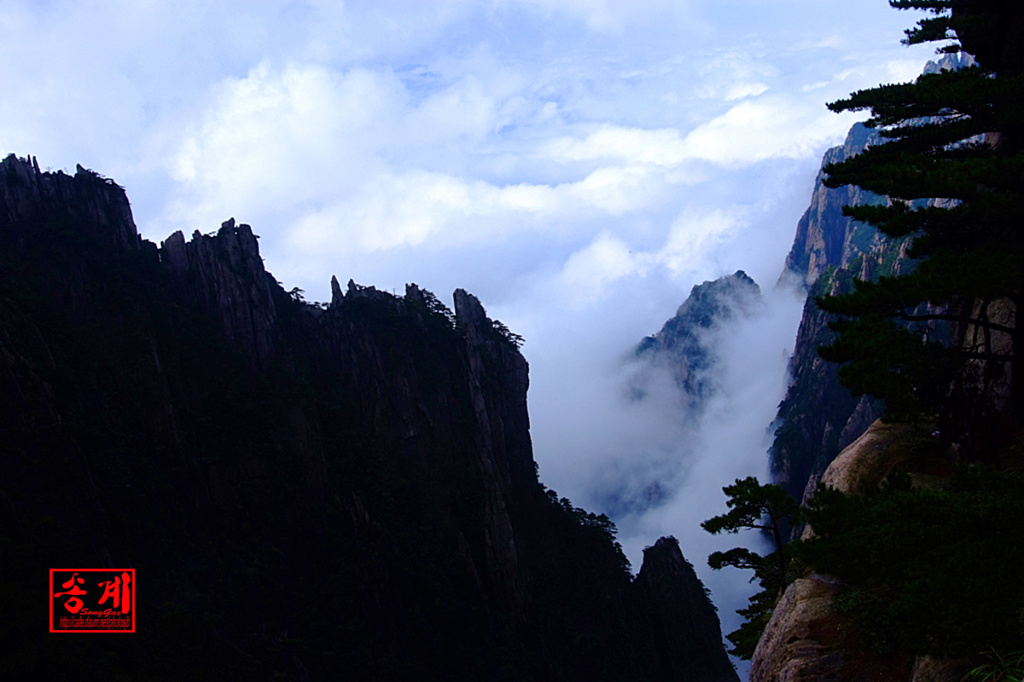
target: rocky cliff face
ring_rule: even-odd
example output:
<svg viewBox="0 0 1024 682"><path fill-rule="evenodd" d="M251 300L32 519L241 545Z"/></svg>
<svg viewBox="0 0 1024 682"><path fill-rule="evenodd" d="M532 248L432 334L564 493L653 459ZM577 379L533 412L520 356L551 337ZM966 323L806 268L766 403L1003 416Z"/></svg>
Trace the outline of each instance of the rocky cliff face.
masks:
<svg viewBox="0 0 1024 682"><path fill-rule="evenodd" d="M841 213L844 205L868 205L883 202L885 198L852 186L830 189L823 184L825 175L822 169L816 178L809 206L798 223L793 245L786 259L783 277L794 277L810 288L828 269L847 269L858 259L866 258L885 250L887 239L871 226L853 222ZM829 149L823 157L821 167L839 163L859 154L869 147L884 143L885 139L876 131L858 123L851 128L843 145ZM928 63L923 70L925 74L964 68L975 63L970 55L960 53L945 55L937 61Z"/></svg>
<svg viewBox="0 0 1024 682"><path fill-rule="evenodd" d="M806 500L813 491L826 467L841 450L855 440L876 419L881 416L882 406L868 397L855 397L838 381L837 366L818 357L817 348L832 341L835 335L828 327L830 317L816 306L815 297L830 293L839 293L850 290L855 276L870 271L863 258L858 258L847 268L830 268L816 281L805 304L791 363L792 381L780 406L776 421L777 429L770 453L773 479L798 500ZM871 260L871 266L884 266L887 256L883 254Z"/></svg>
<svg viewBox="0 0 1024 682"><path fill-rule="evenodd" d="M138 249L140 245L139 237L124 190L111 180L78 166L74 177L59 171L52 173L42 173L35 158L19 159L11 153L0 164L0 172L3 176L0 198L3 202L2 227L5 236L21 244L30 243L49 234L64 232L65 237L73 234L83 240L120 253ZM28 228L39 218L38 209L42 204L49 207L43 234Z"/></svg>
<svg viewBox="0 0 1024 682"><path fill-rule="evenodd" d="M256 367L268 367L273 360L279 340L275 338L277 320L269 281L259 254L257 239L248 225L236 226L233 218L223 224L215 236L205 236L196 231L187 244L180 230L174 233L161 245L160 258L170 272L179 297L206 316L217 321L228 342L242 348Z"/></svg>
<svg viewBox="0 0 1024 682"><path fill-rule="evenodd" d="M909 239L890 240L870 226L855 222L841 214L844 205L877 203L885 199L851 186L833 189L823 186L823 172L818 173L809 207L798 223L796 235L781 278L801 282L809 291L797 337L792 364L793 380L777 416L778 429L771 453L773 478L798 499L808 499L825 469L836 455L860 436L881 415L883 406L867 397L855 398L837 381L836 366L817 357L817 347L831 343L835 336L828 328L829 317L817 308L814 297L850 292L855 279L867 280L900 274L915 266L906 255ZM855 123L842 146L827 150L821 167L852 157L870 146L885 142L876 132ZM926 66L925 73L946 69L958 69L973 63L969 55L948 55ZM949 328L934 324L933 339L949 338Z"/></svg>
<svg viewBox="0 0 1024 682"><path fill-rule="evenodd" d="M650 617L607 520L573 507L537 482L527 411L528 368L511 333L489 319L477 298L457 290L454 313L414 284L398 297L350 282L346 292L333 280L330 306L306 304L265 272L253 230L228 220L214 236L172 234L160 248L138 237L123 189L92 172L42 174L34 161L7 157L0 170L0 544L4 612L36 613L36 587L51 567L131 566L138 572L138 632L133 638L43 638L34 629L11 626L0 668L5 677L54 678L87 660L96 674L261 679L671 679L672 669L649 644L664 633L668 616ZM657 607L722 649L717 622L684 598L675 607L666 595ZM646 589L665 595L703 591L694 575L647 569Z"/></svg>
<svg viewBox="0 0 1024 682"><path fill-rule="evenodd" d="M877 203L881 198L853 186L831 189L823 185L824 171L819 171L808 208L798 222L794 243L786 260L784 276L794 277L808 287L812 286L826 270L847 267L857 258L878 249L884 239L875 229L866 225L855 223L843 215L842 206L847 205ZM822 168L830 164L839 163L858 154L868 147L883 143L878 133L858 123L851 128L843 145L829 149L822 158Z"/></svg>
<svg viewBox="0 0 1024 682"><path fill-rule="evenodd" d="M881 274L893 274L905 250L905 243L892 244L872 227L855 222L841 214L843 205L878 202L880 198L853 187L830 189L823 185L823 173L818 173L810 206L800 220L783 277L796 279L809 289L792 359L793 380L778 412L778 428L771 453L774 479L798 499L805 499L813 490L828 463L880 416L881 406L868 399L856 399L839 382L835 366L818 357L817 348L833 341L834 335L828 328L829 316L818 309L814 299L819 296L850 291L853 279L869 279ZM821 165L840 162L882 141L875 132L857 123L851 130L844 144L826 152Z"/></svg>

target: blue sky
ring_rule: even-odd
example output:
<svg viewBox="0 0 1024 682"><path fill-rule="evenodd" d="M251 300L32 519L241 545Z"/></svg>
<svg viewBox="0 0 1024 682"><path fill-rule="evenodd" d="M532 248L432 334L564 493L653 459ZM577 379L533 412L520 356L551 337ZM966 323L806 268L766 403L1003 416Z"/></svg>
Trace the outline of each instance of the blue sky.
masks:
<svg viewBox="0 0 1024 682"><path fill-rule="evenodd" d="M718 541L704 537L696 523L723 510L720 488L738 475L765 474L764 431L785 388L785 358L795 333L800 301L772 290L825 148L840 142L855 117L830 114L823 105L856 89L913 78L932 55L930 47L905 48L898 41L917 16L892 10L884 0L375 0L340 2L1 1L0 6L0 145L5 153L34 154L43 168L90 167L126 186L141 234L158 243L175 230L211 232L230 216L254 226L268 269L289 288L299 285L310 300L328 300L330 276L400 292L412 281L448 300L457 286L478 294L490 313L526 338L534 443L544 482L590 509L614 490L661 479L670 491L665 505L619 522L622 540L636 566L641 548L672 532L717 595L728 593L738 577L710 576L703 559ZM757 320L717 342L732 360L721 376L721 395L700 431L684 430L670 389L660 403L641 412L622 404L623 357L640 338L658 330L695 284L744 268L770 298Z"/></svg>
<svg viewBox="0 0 1024 682"><path fill-rule="evenodd" d="M622 277L661 269L680 282L720 274L749 254L778 256L795 215L776 215L776 209L797 210L822 150L840 139L851 120L825 111L823 104L855 89L910 77L920 70L928 48L909 50L897 44L911 17L874 0L852 3L835 0L638 0L512 0L429 2L3 2L0 17L6 97L0 105L0 137L6 150L35 154L43 167L73 168L77 162L116 179L129 190L142 234L158 242L175 229L210 231L230 215L251 224L261 236L267 263L279 279L326 299L330 274L397 290L413 279L445 296L458 285L472 289L492 306L516 308L517 292L541 279L576 289L571 299L582 306Z"/></svg>

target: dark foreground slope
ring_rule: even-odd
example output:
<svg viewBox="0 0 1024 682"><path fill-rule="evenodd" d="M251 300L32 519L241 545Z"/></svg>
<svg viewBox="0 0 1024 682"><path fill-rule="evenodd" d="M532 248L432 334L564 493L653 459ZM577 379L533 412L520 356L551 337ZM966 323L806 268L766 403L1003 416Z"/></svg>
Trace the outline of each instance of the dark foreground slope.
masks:
<svg viewBox="0 0 1024 682"><path fill-rule="evenodd" d="M659 542L634 581L607 519L579 510L538 483L531 447L526 402L528 370L513 334L489 319L475 297L457 290L454 315L430 293L410 285L402 298L350 283L344 293L335 281L330 305L307 304L266 274L251 228L228 221L214 236L174 234L159 247L138 237L124 190L93 172L42 174L35 163L10 156L0 164L0 614L0 678L61 680L73 670L123 679L287 679L730 680L736 677L724 654L714 611L674 542ZM48 634L46 584L49 567L133 567L137 573L136 634Z"/></svg>

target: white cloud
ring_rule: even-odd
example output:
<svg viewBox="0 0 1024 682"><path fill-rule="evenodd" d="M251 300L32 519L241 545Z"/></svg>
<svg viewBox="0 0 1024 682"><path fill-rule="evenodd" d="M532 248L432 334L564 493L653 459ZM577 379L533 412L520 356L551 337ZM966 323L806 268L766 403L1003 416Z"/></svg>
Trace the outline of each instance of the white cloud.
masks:
<svg viewBox="0 0 1024 682"><path fill-rule="evenodd" d="M699 70L702 80L696 91L699 97L710 99L718 99L733 101L762 94L771 88L766 82L778 80L781 75L777 67L773 66L763 55L757 56L745 50L733 50L717 56Z"/></svg>
<svg viewBox="0 0 1024 682"><path fill-rule="evenodd" d="M852 122L852 117L832 115L815 96L796 98L790 95L769 95L754 97L767 89L750 84L738 84L737 88L751 88L742 95L743 99L723 113L699 125L684 136L678 129L643 129L603 124L590 129L583 137L562 136L551 140L541 148L541 155L563 162L597 161L624 164L628 167L650 167L675 168L695 160L707 161L731 167L750 166L771 158L803 158L812 155L830 141L841 139ZM726 90L723 99L734 99Z"/></svg>
<svg viewBox="0 0 1024 682"><path fill-rule="evenodd" d="M660 186L659 179L651 174L647 168L635 166L613 167L600 167L579 182L568 186L569 195L585 206L598 208L614 216L619 216L629 211L640 209L646 204L654 201Z"/></svg>
<svg viewBox="0 0 1024 682"><path fill-rule="evenodd" d="M244 206L257 212L282 201L293 203L321 195L333 182L351 180L367 169L350 167L349 161L365 162L374 148L388 138L395 111L401 107L404 94L400 82L390 73L356 68L342 74L318 66L292 65L277 70L265 62L240 79L231 79L220 85L196 130L184 140L174 162L174 179L204 198L199 207L183 206L182 210L207 210L212 201L227 206Z"/></svg>
<svg viewBox="0 0 1024 682"><path fill-rule="evenodd" d="M672 129L646 130L604 124L591 131L582 139L562 137L552 140L545 146L544 153L552 158L568 162L572 161L613 160L620 163L636 165L675 166L686 160L687 156L679 131Z"/></svg>
<svg viewBox="0 0 1024 682"><path fill-rule="evenodd" d="M521 4L541 8L550 15L560 13L581 18L591 30L607 32L618 32L631 25L674 19L681 22L684 16L692 21L696 18L691 9L693 3L688 0L635 0L625 3L614 0L504 0L501 4Z"/></svg>
<svg viewBox="0 0 1024 682"><path fill-rule="evenodd" d="M478 243L498 243L526 232L544 231L551 237L576 223L604 216L621 216L649 205L664 183L641 167L606 167L595 170L580 181L555 186L523 184L499 186L440 173L412 170L381 170L348 187L339 187L333 199L293 220L288 236L291 247L310 253L372 253L389 249L424 246L434 250ZM558 219L565 221L563 226L549 224Z"/></svg>
<svg viewBox="0 0 1024 682"><path fill-rule="evenodd" d="M695 278L701 276L710 252L725 241L744 224L737 210L716 209L708 213L695 213L691 208L680 213L673 222L664 244L656 255L656 259L678 278L689 276Z"/></svg>
<svg viewBox="0 0 1024 682"><path fill-rule="evenodd" d="M560 210L564 200L557 190L543 185L514 185L499 187L480 181L470 181L444 174L412 170L399 173L385 169L350 187L339 187L335 200L298 218L289 233L289 243L300 251L311 253L372 253L383 250L424 245L437 249L472 243L501 241L516 231L536 228L536 214L549 214Z"/></svg>
<svg viewBox="0 0 1024 682"><path fill-rule="evenodd" d="M917 77L921 75L922 67L920 59L907 58L887 61L884 64L884 72L886 75L881 82L891 82L900 83L914 81ZM941 55L934 55L933 59L937 61Z"/></svg>
<svg viewBox="0 0 1024 682"><path fill-rule="evenodd" d="M648 130L607 125L595 126L583 140L564 136L541 143L533 155L541 162L573 167L563 182L495 182L463 176L465 162L482 157L488 164L494 131L509 109L530 109L519 90L521 79L509 78L489 89L471 75L417 100L392 71L360 69L337 72L322 66L291 64L278 68L265 61L242 78L225 80L211 93L208 108L180 145L174 157L174 176L180 186L180 197L165 220L165 233L180 227L210 229L241 206L258 217L276 216L289 226L286 244L299 251L342 254L363 253L428 244L433 248L504 239L517 232L536 229L541 221L561 220L566 225L600 216L622 216L655 206L666 199L670 187L699 180L699 176L677 168L685 159L679 132L670 129ZM472 152L462 158L454 149Z"/></svg>
<svg viewBox="0 0 1024 682"><path fill-rule="evenodd" d="M727 112L700 126L686 136L684 145L689 155L731 167L751 165L767 159L780 157L797 159L812 154L830 140L839 140L852 123L852 118L831 114L817 100L813 103L785 95L766 95L759 98L745 100L730 108Z"/></svg>
<svg viewBox="0 0 1024 682"><path fill-rule="evenodd" d="M567 297L577 309L591 302L605 291L607 287L623 277L643 269L642 259L633 255L627 244L607 231L602 231L588 246L572 254L567 260L558 278L553 284L559 289L567 292Z"/></svg>
<svg viewBox="0 0 1024 682"><path fill-rule="evenodd" d="M434 0L427 2L412 0L309 0L304 4L308 9L308 15L303 22L307 39L294 56L318 62L350 64L384 58L394 60L401 60L443 40L445 35L471 18L482 5L472 0Z"/></svg>
<svg viewBox="0 0 1024 682"><path fill-rule="evenodd" d="M335 223L360 231L358 243L371 250L402 244L418 244L445 223L444 215L478 215L502 209L536 211L545 205L545 188L516 185L504 189L428 169L394 168L395 161L403 155L414 158L434 152L437 166L456 154L454 149L480 139L492 129L499 103L471 77L413 103L405 85L389 70L351 69L342 73L321 66L292 64L278 69L265 62L240 79L231 79L219 85L200 121L181 144L174 158L174 175L183 193L169 221L211 224L241 205L257 215L287 208L298 222L297 244L308 241L313 226Z"/></svg>

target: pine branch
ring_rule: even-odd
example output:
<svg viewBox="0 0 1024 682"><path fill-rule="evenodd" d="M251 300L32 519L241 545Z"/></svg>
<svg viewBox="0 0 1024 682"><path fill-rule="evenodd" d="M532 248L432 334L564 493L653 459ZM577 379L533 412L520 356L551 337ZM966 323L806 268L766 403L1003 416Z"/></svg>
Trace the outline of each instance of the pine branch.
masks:
<svg viewBox="0 0 1024 682"><path fill-rule="evenodd" d="M913 322L944 321L966 324L972 324L987 330L995 331L1010 334L1014 333L1014 328L996 323L988 321L987 315L983 318L968 317L937 313L933 314L914 315L901 312L897 315L902 321Z"/></svg>

